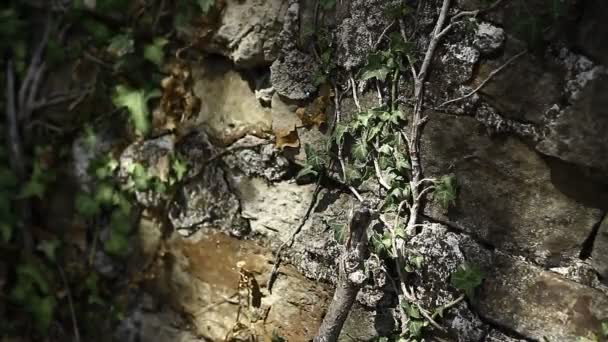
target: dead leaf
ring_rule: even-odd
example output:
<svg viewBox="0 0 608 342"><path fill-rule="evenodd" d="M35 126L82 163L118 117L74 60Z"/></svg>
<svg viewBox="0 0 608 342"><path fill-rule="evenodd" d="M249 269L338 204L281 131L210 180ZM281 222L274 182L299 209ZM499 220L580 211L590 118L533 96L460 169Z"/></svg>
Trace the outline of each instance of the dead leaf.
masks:
<svg viewBox="0 0 608 342"><path fill-rule="evenodd" d="M327 117L326 112L331 100L333 93L329 87L325 85L321 87L318 97L314 99L312 103L306 107L301 107L296 110L296 114L300 119L305 126L315 126L318 128L322 125L327 122Z"/></svg>
<svg viewBox="0 0 608 342"><path fill-rule="evenodd" d="M274 128L274 132L276 139L275 143L276 147L282 150L286 147L290 147L297 148L300 146L300 141L295 126L291 128Z"/></svg>

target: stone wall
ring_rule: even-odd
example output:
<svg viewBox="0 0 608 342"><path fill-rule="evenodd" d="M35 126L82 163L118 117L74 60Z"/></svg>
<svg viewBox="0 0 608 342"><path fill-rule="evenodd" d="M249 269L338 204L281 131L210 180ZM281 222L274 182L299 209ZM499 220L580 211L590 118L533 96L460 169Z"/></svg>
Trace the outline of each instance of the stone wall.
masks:
<svg viewBox="0 0 608 342"><path fill-rule="evenodd" d="M422 163L426 177L454 173L459 184L459 196L449 211L430 201L424 209L423 228L408 244L412 252L425 257L412 285L424 306L432 310L453 301L460 293L450 285L449 277L464 261L478 265L486 276L477 298L462 302L448 311L442 321L450 339L460 341L571 341L598 332L608 316L608 182L604 176L608 170L608 63L606 51L608 7L601 1L566 1L567 12L543 34L544 44L517 59L472 97L426 113L430 116L422 135ZM227 1L219 29L205 51L225 57L204 60L195 74L195 91L202 103L199 119L211 141L245 145L274 136L278 144L239 149L223 157L221 163L190 182L172 219L182 229L216 228L233 235L262 241L274 249L287 240L304 219L317 186L293 181L304 157L304 143L323 149L327 140L326 131L306 122L301 113L321 112L331 124L334 104L319 106L321 93L312 77L320 67L303 31L315 23L316 1ZM430 109L473 90L504 62L527 47L517 31L517 1L513 1L456 29L441 43L431 67L425 102ZM341 249L330 226L345 221L354 198L343 187L329 180L321 185L317 203L285 257L305 277L330 284L336 280L336 261ZM356 74L391 19L385 14L392 2L382 0L344 0L322 15L321 24L329 26L337 66L346 73ZM367 340L391 334L397 321L396 294L385 274L378 271L385 261L369 260L374 282L363 289L343 332L344 339ZM407 2L420 7L419 30L428 32L434 23L441 1ZM376 89L369 84L360 86L360 103L366 108L376 105ZM343 115L356 115L351 97L342 100ZM459 0L452 7L477 9L481 1ZM526 1L531 9L544 16L544 0ZM376 185L371 184L365 195L373 200ZM421 38L416 47L422 52L429 42ZM279 139L290 139L287 145L278 145ZM398 96L407 97L407 85Z"/></svg>

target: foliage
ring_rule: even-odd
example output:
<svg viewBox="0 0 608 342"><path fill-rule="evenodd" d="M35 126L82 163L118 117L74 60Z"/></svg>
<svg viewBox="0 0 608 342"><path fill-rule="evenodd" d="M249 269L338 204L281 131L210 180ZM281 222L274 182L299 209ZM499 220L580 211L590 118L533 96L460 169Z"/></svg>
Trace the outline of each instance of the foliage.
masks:
<svg viewBox="0 0 608 342"><path fill-rule="evenodd" d="M457 184L456 179L454 175L444 175L438 179L438 180L435 184L435 190L433 196L439 203L442 207L447 209L451 205L455 205L455 202L457 194Z"/></svg>
<svg viewBox="0 0 608 342"><path fill-rule="evenodd" d="M474 298L474 292L482 283L484 277L481 271L478 266L474 265L466 264L462 264L451 276L451 284L456 288L464 291L466 295L470 298Z"/></svg>
<svg viewBox="0 0 608 342"><path fill-rule="evenodd" d="M144 136L148 134L150 130L150 116L147 102L151 99L160 96L160 91L157 90L147 91L140 89L135 90L123 85L116 86L114 95L112 99L113 103L118 107L126 107L129 112L131 120L135 128L136 132Z"/></svg>

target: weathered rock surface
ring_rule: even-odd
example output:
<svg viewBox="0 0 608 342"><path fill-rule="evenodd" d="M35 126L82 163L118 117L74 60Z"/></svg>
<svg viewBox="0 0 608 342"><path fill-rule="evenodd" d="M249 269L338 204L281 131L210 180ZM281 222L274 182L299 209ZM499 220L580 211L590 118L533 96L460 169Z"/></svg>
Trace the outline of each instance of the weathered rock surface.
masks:
<svg viewBox="0 0 608 342"><path fill-rule="evenodd" d="M283 56L275 61L271 67L271 83L278 94L292 100L303 100L307 99L318 89L314 82L314 77L319 67L312 56L303 52L296 50L290 50Z"/></svg>
<svg viewBox="0 0 608 342"><path fill-rule="evenodd" d="M460 294L451 286L448 280L458 267L468 261L460 248L463 239L469 244L468 248L478 247L475 243L462 236L448 232L446 228L440 225L434 224L424 226L421 232L409 241L407 247L409 253L407 257L412 258L420 255L424 258L421 267L413 271L416 277L414 289L423 307L431 312L454 301ZM445 312L445 317L442 321L449 331L451 335L455 337L457 341L478 341L484 336L488 328L468 307L467 302L462 302ZM477 257L485 257L484 253L479 253Z"/></svg>
<svg viewBox="0 0 608 342"><path fill-rule="evenodd" d="M536 152L514 138L492 137L487 135L483 126L471 118L438 114L431 117L424 130L422 148L423 165L427 176L438 176L453 172L459 184L459 192L456 206L448 211L447 217L467 231L502 250L526 257L539 263L556 266L578 257L584 242L600 218L600 210L588 207L565 195L552 183L550 168ZM430 211L431 216L441 216L443 210L437 207Z"/></svg>
<svg viewBox="0 0 608 342"><path fill-rule="evenodd" d="M289 167L289 162L272 143L270 143L265 140L252 136L247 136L231 146L232 149L236 146L257 146L257 147L242 149L229 154L222 158L222 159L230 168L236 172L244 174L249 177L262 177L269 181L278 181L282 179L287 175Z"/></svg>
<svg viewBox="0 0 608 342"><path fill-rule="evenodd" d="M271 295L264 287L272 268L271 262L272 252L253 241L237 240L221 233L205 233L186 239L175 235L166 246L167 253L157 270L157 278L154 283L155 290L174 307L192 317L191 323L196 333L214 341L223 340L228 336L253 337L260 340L270 340L274 331L290 341L304 341L313 337L322 318L323 311L329 296L324 287L303 277L288 266L283 266L281 275L276 282ZM258 289L244 289L239 293L239 272L249 272ZM255 300L249 301L249 294L259 289L261 296ZM238 321L236 320L239 309L241 313Z"/></svg>
<svg viewBox="0 0 608 342"><path fill-rule="evenodd" d="M600 224L598 228L597 233L594 240L593 247L591 255L591 264L599 274L602 278L605 284L608 285L608 216L605 216L603 220Z"/></svg>
<svg viewBox="0 0 608 342"><path fill-rule="evenodd" d="M214 33L209 44L203 46L206 51L223 55L229 58L239 67L256 67L268 65L277 57L279 49L278 35L283 25L282 21L287 8L286 2L281 0L255 0L249 1L227 0L224 5L218 27Z"/></svg>
<svg viewBox="0 0 608 342"><path fill-rule="evenodd" d="M568 280L556 274L502 253L495 253L491 267L484 270L486 274L479 301L475 304L481 315L485 318L535 340L542 340L546 338L551 341L576 341L579 337L598 333L602 321L608 320L608 297L599 291Z"/></svg>
<svg viewBox="0 0 608 342"><path fill-rule="evenodd" d="M608 161L603 156L608 155L608 137L605 133L608 129L608 116L606 111L608 100L604 95L608 89L608 75L590 82L588 86L580 90L574 90L571 95L577 98L573 105L560 109L556 117L548 121L546 137L536 146L538 150L546 154L557 157L563 160L581 165L600 169L604 171L608 170Z"/></svg>
<svg viewBox="0 0 608 342"><path fill-rule="evenodd" d="M345 16L338 26L335 32L337 45L337 63L348 70L352 70L357 67L362 66L367 60L367 55L372 49L380 34L389 23L389 19L385 14L390 7L398 3L394 1L374 0L354 0L338 4L344 8L339 8L337 12L344 12Z"/></svg>
<svg viewBox="0 0 608 342"><path fill-rule="evenodd" d="M271 127L271 118L270 111L262 106L256 98L255 93L250 87L246 80L226 62L214 60L208 62L205 67L193 70L194 88L195 95L201 100L201 109L196 122L205 125L208 132L213 140L227 145L248 134L259 135L269 131Z"/></svg>
<svg viewBox="0 0 608 342"><path fill-rule="evenodd" d="M133 175L134 166L138 164L144 167L147 176L155 177L164 182L167 181L170 170L170 160L175 148L175 137L172 135L166 135L159 138L140 142L136 142L124 149L119 160L119 167L118 176L124 184L129 184L133 182L133 177L138 177ZM135 193L137 201L142 205L146 207L158 206L165 195L153 189L147 189L145 190L137 190ZM127 186L134 188L132 184Z"/></svg>
<svg viewBox="0 0 608 342"><path fill-rule="evenodd" d="M222 230L236 236L243 236L249 232L249 226L240 218L240 207L238 199L234 194L227 181L225 171L215 165L211 164L205 168L201 174L187 182L175 197L169 213L169 217L174 228L184 235L188 235L202 228L213 228Z"/></svg>

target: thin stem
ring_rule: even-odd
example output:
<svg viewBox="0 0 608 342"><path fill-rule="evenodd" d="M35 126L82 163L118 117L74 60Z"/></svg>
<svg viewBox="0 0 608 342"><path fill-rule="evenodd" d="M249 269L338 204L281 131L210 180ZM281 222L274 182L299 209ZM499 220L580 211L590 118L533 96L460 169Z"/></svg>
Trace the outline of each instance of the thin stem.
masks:
<svg viewBox="0 0 608 342"><path fill-rule="evenodd" d="M524 50L508 59L506 62L496 69L491 72L486 79L483 80L474 90L463 96L453 99L444 102L435 108L437 109L452 103L456 102L461 101L470 97L475 94L485 86L495 75L499 73L509 65L517 59L522 56L528 51Z"/></svg>

